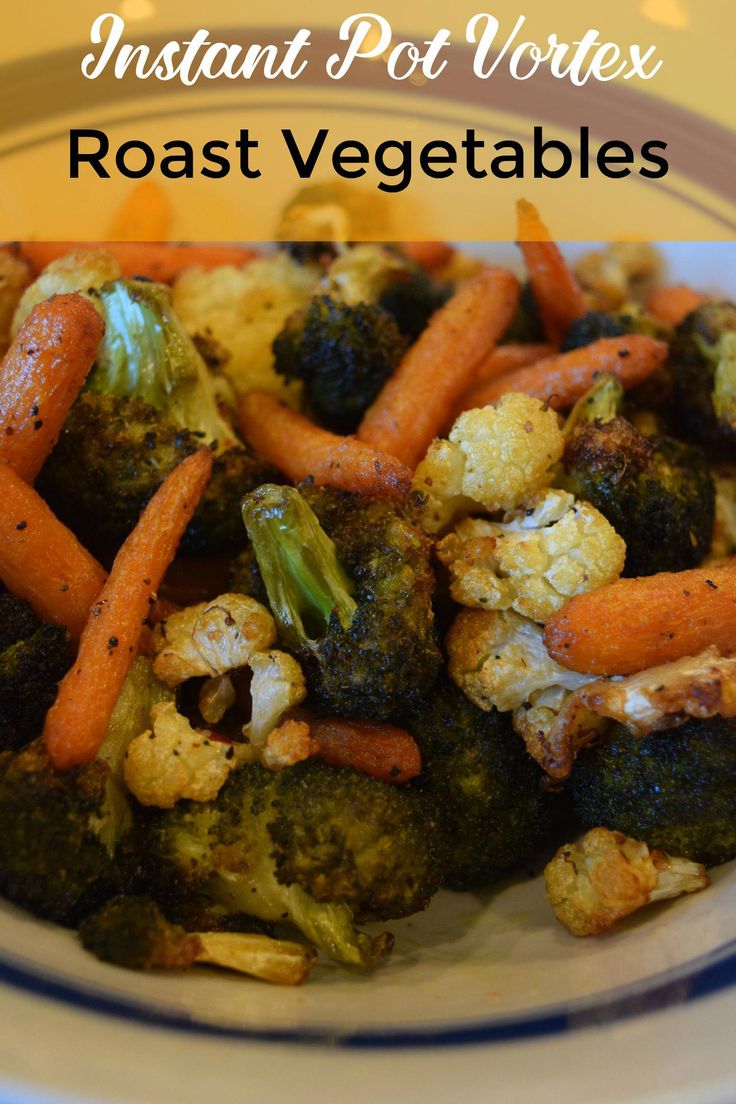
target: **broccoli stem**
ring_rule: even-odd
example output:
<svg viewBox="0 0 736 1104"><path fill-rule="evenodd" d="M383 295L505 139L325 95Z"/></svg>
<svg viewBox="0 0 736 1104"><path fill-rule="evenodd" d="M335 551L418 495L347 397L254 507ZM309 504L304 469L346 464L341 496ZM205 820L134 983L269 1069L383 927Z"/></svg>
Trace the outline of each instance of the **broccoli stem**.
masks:
<svg viewBox="0 0 736 1104"><path fill-rule="evenodd" d="M267 592L271 608L283 635L293 647L306 647L326 634L333 611L344 629L348 629L358 606L352 597L353 585L339 561L334 544L321 527L312 509L296 488L266 484L245 497L242 504L243 518Z"/></svg>
<svg viewBox="0 0 736 1104"><path fill-rule="evenodd" d="M218 443L221 450L234 444L233 431L220 413L213 379L196 348L173 310L169 291L164 285L142 280L116 280L103 285L96 293L98 308L105 321L105 335L88 383L91 390L127 398L138 398L165 414L174 425L200 433L203 444Z"/></svg>
<svg viewBox="0 0 736 1104"><path fill-rule="evenodd" d="M613 375L601 375L581 398L575 403L566 420L563 429L564 437L569 438L579 424L597 422L603 424L611 421L622 411L624 391L621 384Z"/></svg>

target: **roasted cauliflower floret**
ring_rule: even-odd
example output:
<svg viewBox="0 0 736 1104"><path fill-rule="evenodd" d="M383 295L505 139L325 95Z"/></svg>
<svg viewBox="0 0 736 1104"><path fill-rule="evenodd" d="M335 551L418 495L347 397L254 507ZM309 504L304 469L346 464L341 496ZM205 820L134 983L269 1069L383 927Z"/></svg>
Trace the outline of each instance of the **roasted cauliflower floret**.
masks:
<svg viewBox="0 0 736 1104"><path fill-rule="evenodd" d="M252 748L260 754L270 733L276 729L285 713L303 701L307 694L305 678L300 665L294 657L282 651L272 650L257 653L250 658L249 665L252 671L251 691L252 705L251 719L242 732L248 739Z"/></svg>
<svg viewBox="0 0 736 1104"><path fill-rule="evenodd" d="M614 581L622 572L626 551L625 544L602 514L587 502L577 501L567 492L549 488L530 497L525 508L507 513L501 523L472 518L461 522L456 531L443 539L437 547L438 556L450 571L452 596L459 604L482 609L512 609L541 623L573 596Z"/></svg>
<svg viewBox="0 0 736 1104"><path fill-rule="evenodd" d="M514 711L512 721L514 730L524 741L527 751L539 764L550 778L557 783L570 776L578 751L605 732L609 725L608 719L590 710L581 699L584 689L572 692L560 686L552 686L547 689L534 692L529 702Z"/></svg>
<svg viewBox="0 0 736 1104"><path fill-rule="evenodd" d="M590 676L581 675L561 667L548 654L544 646L541 626L511 610L462 610L454 621L445 643L449 659L448 669L451 678L474 704L485 710L495 707L500 711L515 710L532 701L535 693L555 687L574 690L592 680Z"/></svg>
<svg viewBox="0 0 736 1104"><path fill-rule="evenodd" d="M210 733L196 731L171 702L162 702L151 709L152 730L147 730L132 740L123 759L124 777L128 788L142 805L171 809L177 801L184 799L205 802L214 799L229 775L243 760L242 747L210 738Z"/></svg>
<svg viewBox="0 0 736 1104"><path fill-rule="evenodd" d="M33 308L53 295L78 291L84 295L91 289L98 288L110 281L121 279L122 273L119 263L114 256L104 249L80 248L50 263L25 291L18 304L12 322L11 335L15 335Z"/></svg>
<svg viewBox="0 0 736 1104"><path fill-rule="evenodd" d="M448 525L457 513L482 508L487 511L512 510L551 481L550 469L560 458L564 449L564 440L557 415L538 400L524 394L508 393L496 405L465 411L454 423L448 441L435 441L416 470L413 487L428 498L423 520L426 531L437 532Z"/></svg>
<svg viewBox="0 0 736 1104"><path fill-rule="evenodd" d="M275 624L268 610L254 599L241 594L224 594L210 602L201 603L173 614L157 626L154 635L155 658L154 673L168 686L176 686L190 678L205 676L212 678L247 665L254 654L269 648L276 638Z"/></svg>
<svg viewBox="0 0 736 1104"><path fill-rule="evenodd" d="M319 743L311 736L309 725L303 721L289 720L270 732L266 740L261 758L262 765L272 771L278 771L317 754L319 750Z"/></svg>
<svg viewBox="0 0 736 1104"><path fill-rule="evenodd" d="M187 270L177 280L173 289L174 308L192 337L215 343L227 353L223 370L239 393L254 389L264 389L277 394L287 402L298 403L301 391L300 384L288 383L273 371L272 343L290 315L307 304L315 282L315 274L283 253L255 260L242 267L226 266L207 271L197 267Z"/></svg>
<svg viewBox="0 0 736 1104"><path fill-rule="evenodd" d="M599 935L620 919L650 903L699 890L710 884L704 866L685 859L671 857L660 851L650 851L646 844L605 828L594 828L577 843L563 845L544 871L548 899L557 919L575 936Z"/></svg>
<svg viewBox="0 0 736 1104"><path fill-rule="evenodd" d="M584 289L589 293L593 306L600 310L613 310L623 305L627 300L639 298L661 276L663 265L661 256L655 247L645 242L612 242L602 251L596 251L584 255L574 269Z"/></svg>
<svg viewBox="0 0 736 1104"><path fill-rule="evenodd" d="M594 712L620 722L639 735L672 728L692 718L704 719L717 715L728 717L736 716L736 658L722 657L716 647L710 647L698 655L658 666L618 680L599 680L578 691L581 703Z"/></svg>

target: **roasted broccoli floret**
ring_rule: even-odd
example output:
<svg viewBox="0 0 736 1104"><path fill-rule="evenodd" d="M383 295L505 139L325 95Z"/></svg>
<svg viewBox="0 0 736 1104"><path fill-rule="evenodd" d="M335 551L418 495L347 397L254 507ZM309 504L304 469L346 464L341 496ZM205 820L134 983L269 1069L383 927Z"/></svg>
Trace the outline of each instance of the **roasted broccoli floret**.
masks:
<svg viewBox="0 0 736 1104"><path fill-rule="evenodd" d="M551 797L539 787L543 776L512 729L509 713L485 712L472 704L449 680L442 680L424 703L418 705L409 726L422 752L423 771L417 784L435 804L441 832L450 851L446 885L457 890L477 889L489 885L503 874L519 866L544 842L552 827Z"/></svg>
<svg viewBox="0 0 736 1104"><path fill-rule="evenodd" d="M387 933L372 938L354 929L352 905L363 915L400 915L425 905L438 880L431 837L431 822L410 797L348 769L335 770L322 763L307 762L272 775L256 763L236 770L213 803L201 804L184 802L155 819L148 838L149 878L165 912L167 893L189 890L233 911L244 911L265 920L292 923L317 946L338 961L363 966L379 962L390 950L392 939Z"/></svg>
<svg viewBox="0 0 736 1104"><path fill-rule="evenodd" d="M291 317L273 344L275 371L288 380L298 379L304 381L306 397L318 421L337 433L350 433L356 428L366 410L395 369L406 345L392 315L378 305L363 303L350 305L325 295L314 297L305 311Z"/></svg>
<svg viewBox="0 0 736 1104"><path fill-rule="evenodd" d="M667 436L645 437L627 420L615 415L617 392L601 383L596 386L601 400L587 408L581 405L576 422L568 438L563 459L564 474L560 482L578 497L591 502L610 522L626 543L625 576L643 576L662 571L676 571L698 566L710 546L714 526L715 488L705 457L697 447ZM610 401L610 410L606 411L606 394Z"/></svg>
<svg viewBox="0 0 736 1104"><path fill-rule="evenodd" d="M301 493L294 488L271 485L259 488L243 500L243 515L282 639L302 662L313 704L319 711L349 718L400 720L415 702L421 702L436 678L441 662L431 606L434 583L428 538L396 505L363 496L304 486Z"/></svg>
<svg viewBox="0 0 736 1104"><path fill-rule="evenodd" d="M106 334L86 389L72 409L58 443L42 474L42 490L57 512L96 547L116 547L133 528L143 507L164 479L184 457L206 444L215 452L214 473L182 545L189 551L222 551L242 543L238 504L242 495L273 474L241 444L220 408L215 380L171 308L169 289L151 282L115 280L95 291L94 300L105 320Z"/></svg>
<svg viewBox="0 0 736 1104"><path fill-rule="evenodd" d="M603 338L617 337L629 334L642 334L666 341L671 335L671 331L645 312L637 304L628 304L615 311L590 311L572 323L564 335L561 347L563 352L583 347Z"/></svg>
<svg viewBox="0 0 736 1104"><path fill-rule="evenodd" d="M714 717L707 720L693 720L678 728L641 737L617 724L606 741L579 754L570 782L575 808L584 828L605 827L645 841L648 846L712 866L736 857L736 720Z"/></svg>
<svg viewBox="0 0 736 1104"><path fill-rule="evenodd" d="M530 283L526 282L522 288L516 312L507 330L502 339L502 343L536 343L545 341L544 328L538 306Z"/></svg>
<svg viewBox="0 0 736 1104"><path fill-rule="evenodd" d="M190 932L166 919L154 901L146 897L121 895L106 903L101 910L86 918L80 926L79 933L83 946L102 960L130 969L182 969L198 963L218 966L283 984L297 984L305 979L318 956L315 951L302 945L273 939L267 936L218 931Z"/></svg>
<svg viewBox="0 0 736 1104"><path fill-rule="evenodd" d="M53 768L40 737L19 752L0 754L0 893L39 916L72 925L105 900L134 882L138 872L136 823L122 783L122 762L128 742L148 724L149 707L171 695L153 676L149 659L141 657L133 665L117 702L96 761L62 773Z"/></svg>
<svg viewBox="0 0 736 1104"><path fill-rule="evenodd" d="M125 841L132 824L129 806L108 765L101 760L61 774L52 767L40 738L19 752L0 755L0 817L3 827L0 837L0 892L10 900L41 917L72 926L111 895L124 889L130 873L124 860Z"/></svg>
<svg viewBox="0 0 736 1104"><path fill-rule="evenodd" d="M736 304L728 302L707 302L688 315L677 328L671 348L670 367L673 379L673 398L674 414L683 435L693 435L702 443L715 451L732 445L736 439Z"/></svg>
<svg viewBox="0 0 736 1104"><path fill-rule="evenodd" d="M405 261L405 269L396 273L379 299L379 305L393 316L402 334L411 341L416 340L425 328L433 313L443 306L450 296L452 289L449 284L436 280L418 266Z"/></svg>
<svg viewBox="0 0 736 1104"><path fill-rule="evenodd" d="M56 696L57 684L66 672L71 660L68 632L61 626L42 622L33 612L28 603L4 591L0 596L0 752L20 748L39 734L45 714Z"/></svg>

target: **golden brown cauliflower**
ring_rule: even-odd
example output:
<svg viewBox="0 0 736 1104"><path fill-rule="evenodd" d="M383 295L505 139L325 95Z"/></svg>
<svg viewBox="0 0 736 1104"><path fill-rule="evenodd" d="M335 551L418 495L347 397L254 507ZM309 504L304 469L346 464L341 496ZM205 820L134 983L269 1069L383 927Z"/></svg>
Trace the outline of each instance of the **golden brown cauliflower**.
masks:
<svg viewBox="0 0 736 1104"><path fill-rule="evenodd" d="M539 764L549 777L557 782L569 777L578 751L603 733L609 725L608 719L588 709L580 698L586 688L572 692L558 685L533 692L529 702L514 711L512 721L515 732L523 739L528 752Z"/></svg>
<svg viewBox="0 0 736 1104"><path fill-rule="evenodd" d="M503 396L496 405L470 410L460 415L453 426L448 440L434 441L415 472L413 487L427 497L422 523L427 532L438 532L449 525L457 515L481 509L486 511L511 510L549 483L551 479L550 470L563 454L564 442L557 415L537 399L518 393L510 393Z"/></svg>
<svg viewBox="0 0 736 1104"><path fill-rule="evenodd" d="M604 828L595 828L586 833L578 843L563 845L544 871L548 900L558 920L575 936L599 935L620 919L650 903L699 890L710 884L704 866L682 858L674 858L658 851L650 851L646 844L627 837L622 833Z"/></svg>
<svg viewBox="0 0 736 1104"><path fill-rule="evenodd" d="M548 488L531 496L524 508L507 513L501 523L478 519L468 519L460 523L454 533L447 536L437 546L438 556L450 571L452 596L459 604L482 609L512 609L542 623L571 597L618 579L623 568L626 551L624 542L603 515L589 503L576 500L569 492Z"/></svg>
<svg viewBox="0 0 736 1104"><path fill-rule="evenodd" d="M123 763L126 786L142 805L171 809L177 801L184 799L205 802L214 799L230 773L245 759L242 747L211 738L211 733L194 730L186 718L179 714L173 702L162 702L151 709L152 731L148 730L133 739L129 745Z"/></svg>
<svg viewBox="0 0 736 1104"><path fill-rule="evenodd" d="M543 642L543 630L539 625L511 610L498 611L467 609L458 614L447 637L448 669L451 678L474 704L485 710L495 707L501 711L515 710L532 701L535 694L557 686L572 691L592 680L590 676L581 675L560 666L548 654Z"/></svg>
<svg viewBox="0 0 736 1104"><path fill-rule="evenodd" d="M655 247L645 242L612 242L601 251L595 251L584 255L575 267L576 274L583 287L589 294L591 306L599 310L614 310L620 307L629 299L640 299L662 274L663 264L661 256Z"/></svg>
<svg viewBox="0 0 736 1104"><path fill-rule="evenodd" d="M319 753L319 743L311 736L309 725L303 721L289 720L270 732L266 740L261 757L262 765L275 772Z"/></svg>
<svg viewBox="0 0 736 1104"><path fill-rule="evenodd" d="M736 716L736 658L722 657L717 648L711 647L696 656L688 657L652 668L621 679L605 679L594 682L579 691L578 696L585 707L605 717L618 721L640 735L671 728L684 723L690 718L706 719L717 714L726 717Z"/></svg>
<svg viewBox="0 0 736 1104"><path fill-rule="evenodd" d="M154 635L155 658L154 673L168 686L177 686L188 678L205 676L212 678L247 665L252 655L269 648L276 638L276 627L270 612L254 599L241 594L224 594L211 601L192 606L173 614L157 626Z"/></svg>
<svg viewBox="0 0 736 1104"><path fill-rule="evenodd" d="M252 705L251 721L243 728L243 734L259 757L261 756L268 736L280 723L281 719L286 712L303 701L307 694L305 678L300 665L291 655L277 650L257 653L250 658L249 665L252 671L251 691Z"/></svg>

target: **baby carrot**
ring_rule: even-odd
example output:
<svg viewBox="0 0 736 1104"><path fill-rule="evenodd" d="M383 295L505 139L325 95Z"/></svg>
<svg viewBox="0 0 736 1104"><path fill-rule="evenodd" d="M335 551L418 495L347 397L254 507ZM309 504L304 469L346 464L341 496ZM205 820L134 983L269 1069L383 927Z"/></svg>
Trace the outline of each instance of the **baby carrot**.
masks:
<svg viewBox="0 0 736 1104"><path fill-rule="evenodd" d="M467 408L483 406L496 402L506 392L522 392L546 402L555 410L568 410L592 385L596 376L602 374L615 375L626 389L637 386L661 366L667 355L668 347L665 343L643 335L634 335L610 338L603 338L585 347L543 359L530 366L503 375L469 391L464 398Z"/></svg>
<svg viewBox="0 0 736 1104"><path fill-rule="evenodd" d="M683 284L670 286L661 287L652 291L646 301L646 310L657 319L667 325L676 326L691 312L707 301L707 296Z"/></svg>
<svg viewBox="0 0 736 1104"><path fill-rule="evenodd" d="M0 459L8 464L26 481L33 482L55 444L70 408L82 387L104 333L103 321L93 305L81 295L74 293L54 296L36 306L25 321L0 366Z"/></svg>
<svg viewBox="0 0 736 1104"><path fill-rule="evenodd" d="M420 241L416 242L405 242L399 243L399 247L406 257L412 260L421 267L430 272L440 268L450 261L454 251L452 246L447 243L439 241Z"/></svg>
<svg viewBox="0 0 736 1104"><path fill-rule="evenodd" d="M517 237L529 277L532 290L541 315L547 339L553 344L559 346L561 339L571 323L584 314L586 309L582 291L573 273L566 263L558 247L551 239L550 234L534 206L526 200L520 200L517 205Z"/></svg>
<svg viewBox="0 0 736 1104"><path fill-rule="evenodd" d="M348 721L337 718L322 718L309 721L310 733L319 746L318 756L332 766L348 766L386 782L399 783L406 782L421 772L421 758L418 746L411 735L406 731L389 724Z"/></svg>
<svg viewBox="0 0 736 1104"><path fill-rule="evenodd" d="M126 198L116 213L111 223L108 234L111 241L122 242L166 241L170 233L173 215L170 203L158 184L148 180L138 185Z"/></svg>
<svg viewBox="0 0 736 1104"><path fill-rule="evenodd" d="M186 268L198 266L209 269L225 265L241 266L254 258L255 252L247 246L213 243L112 242L25 242L20 244L20 253L28 260L35 276L52 261L84 247L103 248L116 257L125 277L144 276L160 282L171 282Z"/></svg>
<svg viewBox="0 0 736 1104"><path fill-rule="evenodd" d="M27 600L40 617L66 626L74 638L78 638L105 581L105 571L79 542L72 532L59 521L36 491L31 487L5 463L0 463L0 578L11 592Z"/></svg>
<svg viewBox="0 0 736 1104"><path fill-rule="evenodd" d="M91 610L82 635L76 662L60 684L58 696L46 717L44 736L50 759L61 771L91 761L97 753L128 671L136 656L141 635L152 601L211 475L213 455L207 450L201 450L182 461L166 479L145 508L136 526L118 552L109 577Z"/></svg>
<svg viewBox="0 0 736 1104"><path fill-rule="evenodd" d="M473 379L478 365L490 352L511 321L518 299L519 285L513 274L501 269L486 269L463 285L441 310L436 312L417 341L407 352L395 372L366 413L358 431L358 438L366 444L398 458L402 463L414 468L423 457L432 440L441 430L451 416L460 397Z"/></svg>
<svg viewBox="0 0 736 1104"><path fill-rule="evenodd" d="M547 621L543 637L549 654L564 666L579 672L602 675L627 675L688 656L696 655L713 644L725 654L733 654L736 649L736 557L719 563L677 573L662 573L646 577L622 579L571 599Z"/></svg>
<svg viewBox="0 0 736 1104"><path fill-rule="evenodd" d="M385 498L401 497L409 491L412 477L412 471L390 455L384 454L352 437L341 437L318 427L302 415L288 407L267 391L251 391L239 401L239 424L244 437L254 450L279 469L294 483L313 477L316 484Z"/></svg>

